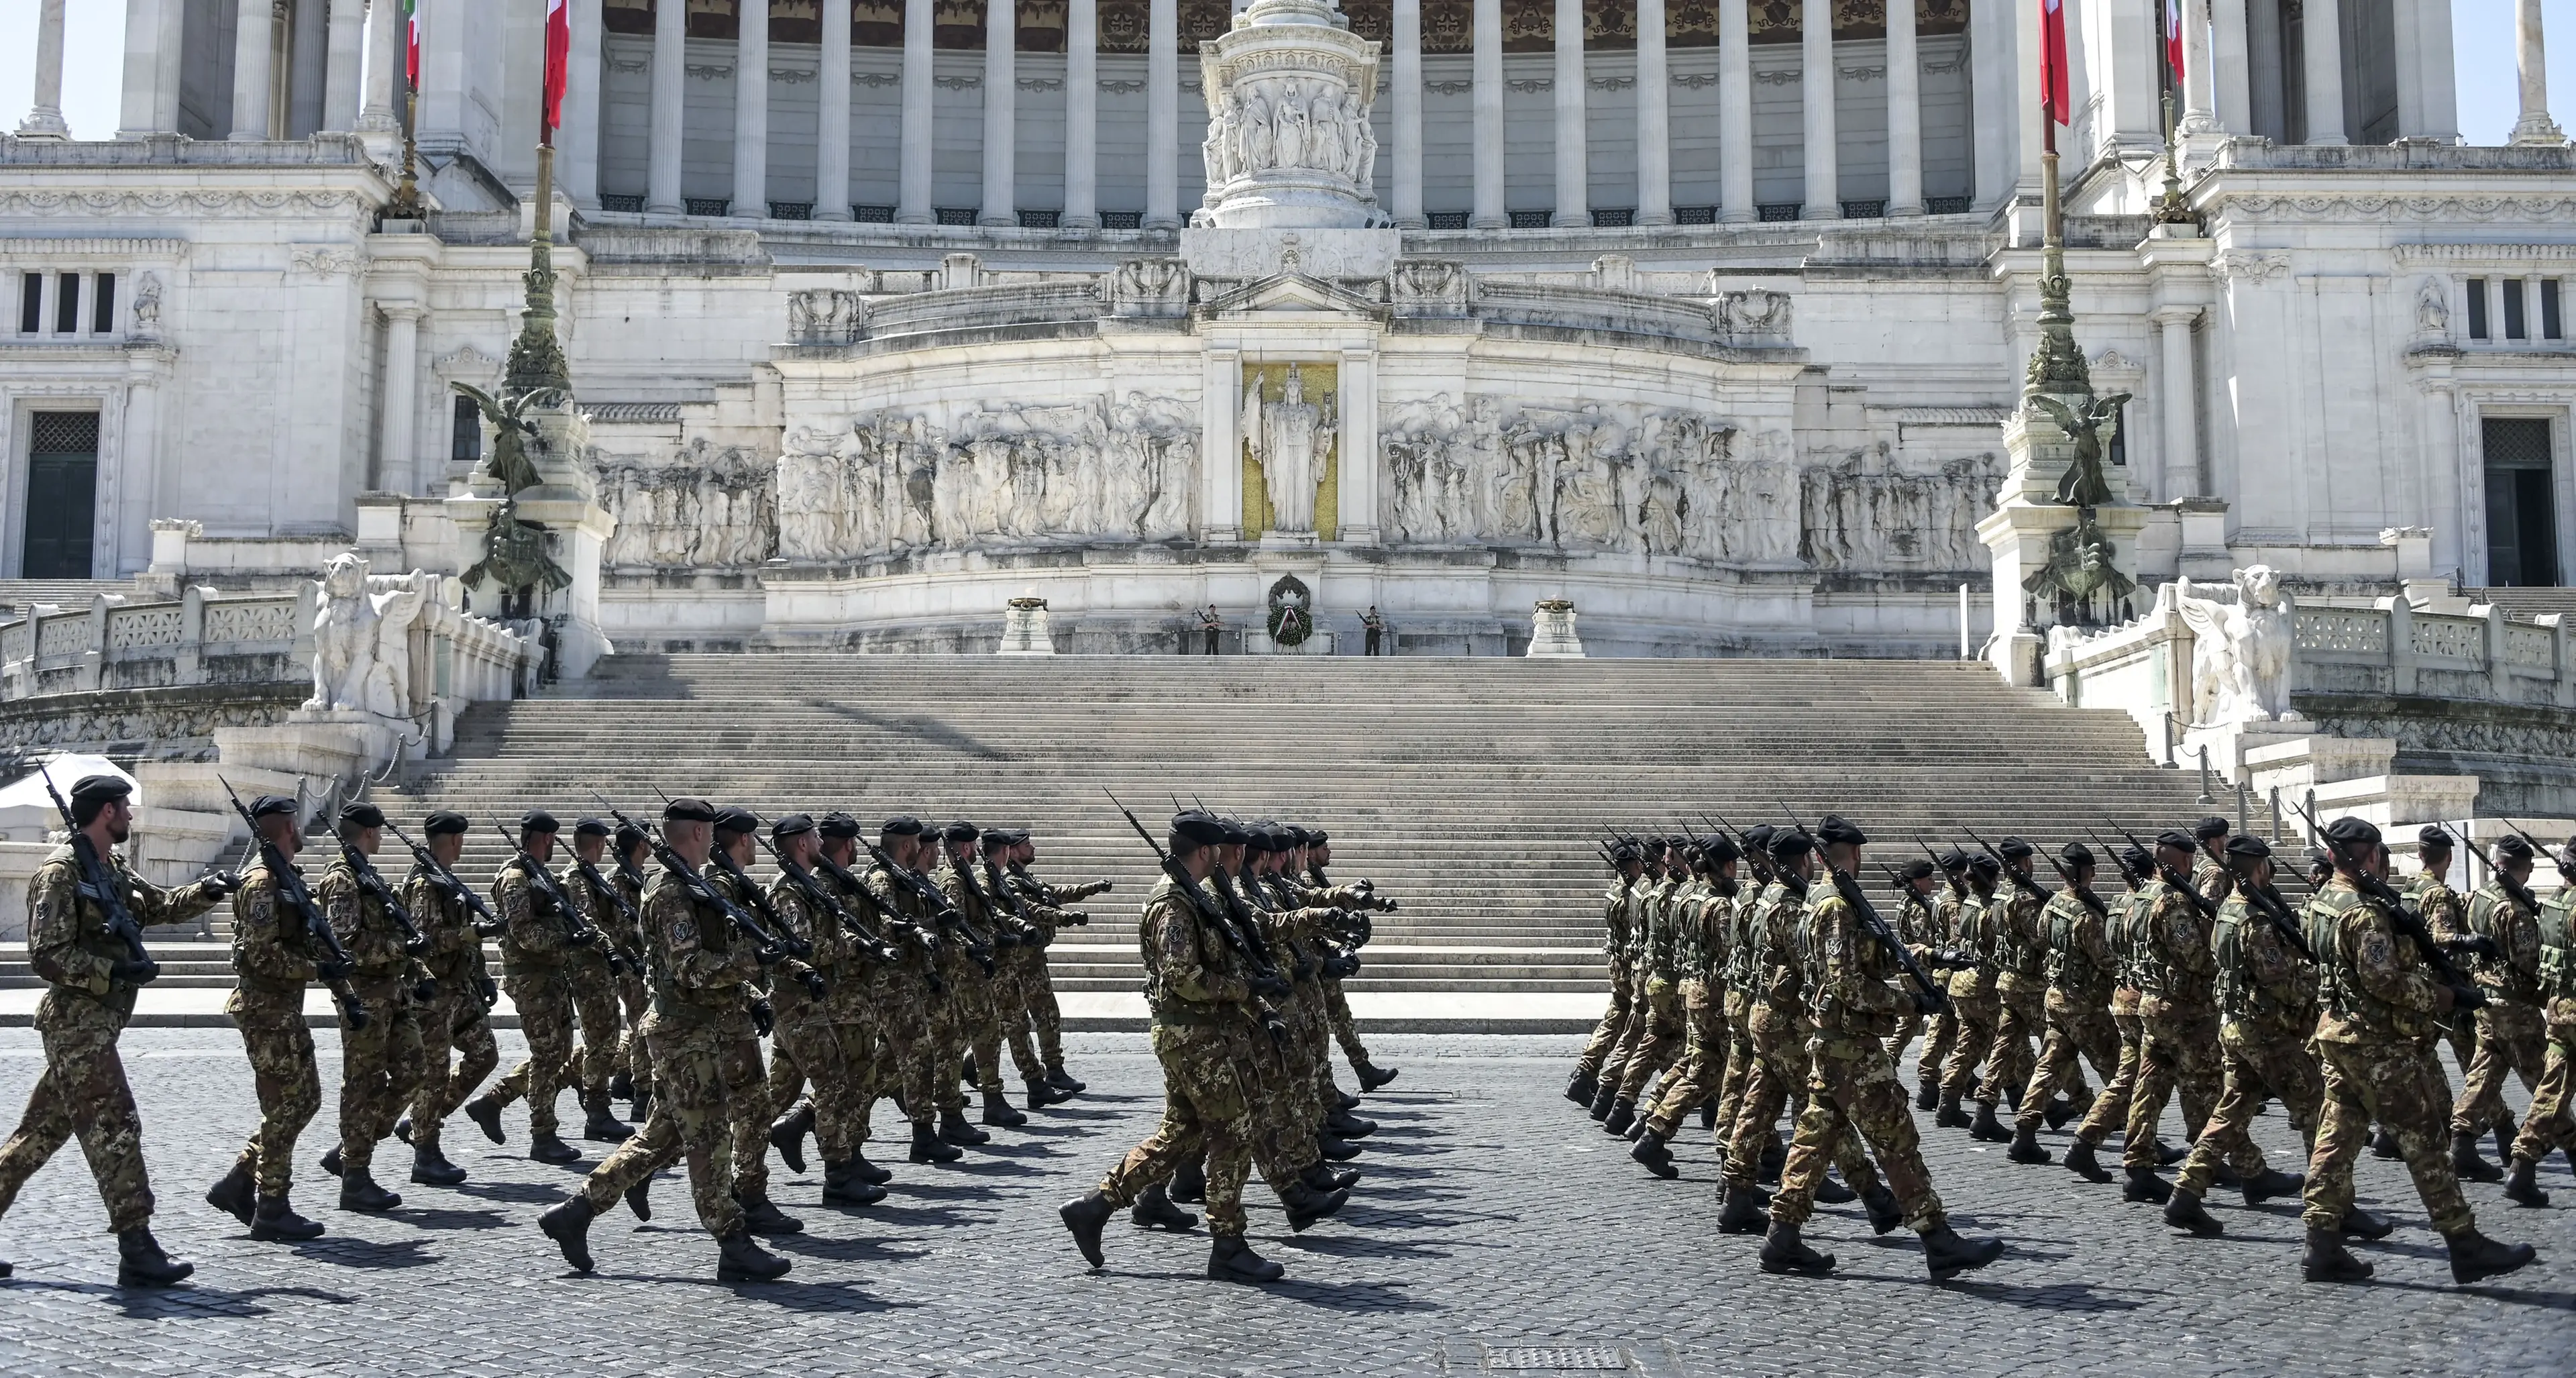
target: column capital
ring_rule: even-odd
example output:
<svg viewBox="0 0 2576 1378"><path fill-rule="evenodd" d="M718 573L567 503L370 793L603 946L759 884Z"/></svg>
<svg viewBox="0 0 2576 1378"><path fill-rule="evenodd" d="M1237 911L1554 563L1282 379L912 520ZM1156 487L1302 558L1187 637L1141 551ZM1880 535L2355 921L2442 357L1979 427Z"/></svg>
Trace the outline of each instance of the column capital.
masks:
<svg viewBox="0 0 2576 1378"><path fill-rule="evenodd" d="M390 322L416 323L426 315L426 309L416 303L404 301L380 301L375 304L378 311Z"/></svg>

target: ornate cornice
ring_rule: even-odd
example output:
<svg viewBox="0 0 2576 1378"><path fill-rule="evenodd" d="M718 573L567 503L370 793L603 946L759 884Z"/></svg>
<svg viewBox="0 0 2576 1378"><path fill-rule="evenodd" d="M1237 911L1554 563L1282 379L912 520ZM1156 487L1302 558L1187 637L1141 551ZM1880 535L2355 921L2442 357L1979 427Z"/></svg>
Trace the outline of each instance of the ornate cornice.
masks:
<svg viewBox="0 0 2576 1378"><path fill-rule="evenodd" d="M2391 249L2399 267L2451 267L2498 264L2519 266L2539 263L2576 264L2576 243L2436 243L2432 244L2398 244Z"/></svg>
<svg viewBox="0 0 2576 1378"><path fill-rule="evenodd" d="M2257 284L2287 273L2291 266L2291 256L2285 251L2238 251L2217 255L2210 264L2211 272L2222 281L2232 282L2240 280Z"/></svg>
<svg viewBox="0 0 2576 1378"><path fill-rule="evenodd" d="M69 237L0 237L0 260L23 257L64 258L68 257L113 258L128 261L139 259L175 259L184 257L189 247L189 241L169 238Z"/></svg>
<svg viewBox="0 0 2576 1378"><path fill-rule="evenodd" d="M2206 213L2236 220L2350 221L2576 221L2576 196L2399 195L2354 193L2288 195L2259 193L2217 195L2205 206Z"/></svg>

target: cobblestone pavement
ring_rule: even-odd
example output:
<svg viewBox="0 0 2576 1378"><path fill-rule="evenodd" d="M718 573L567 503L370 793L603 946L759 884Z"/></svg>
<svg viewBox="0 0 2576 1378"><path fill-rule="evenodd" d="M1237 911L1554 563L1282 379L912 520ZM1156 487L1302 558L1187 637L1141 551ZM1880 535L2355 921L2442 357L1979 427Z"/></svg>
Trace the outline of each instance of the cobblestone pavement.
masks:
<svg viewBox="0 0 2576 1378"><path fill-rule="evenodd" d="M1947 1286L1926 1282L1910 1234L1873 1241L1855 1206L1824 1208L1808 1234L1845 1264L1829 1282L1765 1278L1750 1239L1717 1236L1707 1134L1685 1132L1681 1181L1652 1181L1558 1093L1577 1042L1567 1037L1373 1037L1404 1077L1365 1110L1384 1126L1360 1164L1369 1175L1342 1217L1292 1237L1265 1190L1251 1191L1255 1246L1288 1266L1290 1282L1262 1291L1201 1281L1206 1241L1111 1227L1109 1270L1087 1275L1052 1213L1150 1128L1160 1087L1141 1036L1077 1035L1069 1063L1094 1089L947 1169L914 1169L883 1139L875 1156L898 1172L886 1204L843 1214L815 1206L820 1181L777 1173L773 1193L810 1231L781 1243L797 1270L776 1286L721 1286L676 1174L660 1180L655 1223L640 1228L620 1209L593 1228L600 1273L573 1277L532 1220L576 1175L509 1156L460 1123L447 1144L474 1180L453 1191L404 1184L395 1145L379 1158L406 1205L386 1218L343 1214L313 1163L335 1121L332 1098L300 1150L298 1203L333 1232L303 1248L258 1244L199 1198L254 1122L250 1077L234 1036L222 1030L135 1030L126 1037L167 1244L200 1265L194 1285L168 1292L120 1292L97 1198L75 1149L58 1154L0 1226L0 1251L18 1270L0 1289L0 1372L56 1375L232 1372L619 1375L652 1373L1241 1374L1634 1371L1676 1373L2566 1373L2576 1344L2576 1209L2516 1210L2487 1185L2469 1192L2490 1234L2538 1244L2542 1260L2502 1286L2457 1290L2398 1165L2363 1159L2363 1198L2403 1222L2391 1240L2370 1248L2378 1283L2330 1290L2298 1282L2295 1202L2250 1211L2215 1193L2226 1239L2180 1241L2143 1208L2057 1168L2020 1168L1955 1131L1929 1131L1935 1180L1963 1230L2005 1235L2012 1252L1986 1272ZM0 1099L14 1112L41 1066L32 1033L0 1030ZM2260 1141L2287 1167L2291 1132L2277 1113L2258 1122ZM2542 1180L2576 1208L2576 1183L2554 1158ZM324 1033L326 1086L336 1074L336 1036ZM508 1116L513 1148L524 1146L523 1111Z"/></svg>

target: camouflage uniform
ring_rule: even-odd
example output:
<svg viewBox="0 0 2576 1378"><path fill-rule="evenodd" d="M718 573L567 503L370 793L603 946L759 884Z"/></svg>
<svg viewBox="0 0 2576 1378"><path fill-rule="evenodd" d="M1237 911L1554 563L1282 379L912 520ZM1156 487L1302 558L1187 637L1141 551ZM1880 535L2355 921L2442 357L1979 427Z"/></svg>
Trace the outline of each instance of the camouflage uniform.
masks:
<svg viewBox="0 0 2576 1378"><path fill-rule="evenodd" d="M924 935L924 943L909 945L899 967L880 969L876 982L877 1006L895 1070L895 1080L882 1083L891 1094L898 1094L912 1124L931 1125L944 1095L963 1105L955 1090L954 1003L961 998L960 970L968 963L960 942L941 934L921 898L882 863L868 870L863 881L880 911L903 918ZM942 988L935 994L929 987L934 974ZM944 1083L939 1075L943 1058L949 1073Z"/></svg>
<svg viewBox="0 0 2576 1378"><path fill-rule="evenodd" d="M801 889L783 875L768 888L769 905L790 931L813 947L808 964L825 975L827 994L819 1000L794 979L774 983L776 1065L791 1066L814 1085L815 1131L825 1165L847 1162L857 1150L858 1100L863 1072L876 1056L864 1000L867 985L858 952L838 921L827 912L819 912ZM789 1102L776 1094L776 1068L762 1100L768 1105L783 1107Z"/></svg>
<svg viewBox="0 0 2576 1378"><path fill-rule="evenodd" d="M1994 1040L1999 1009L1995 986L2000 973L1997 951L2003 903L1999 896L1971 889L1959 902L1955 930L1960 949L1974 960L1974 964L1950 973L1947 990L1959 1029L1942 1072L1940 1091L1946 1100L1955 1101L1975 1089L1977 1067L1986 1061Z"/></svg>
<svg viewBox="0 0 2576 1378"><path fill-rule="evenodd" d="M2452 1135L2483 1135L2492 1126L2514 1124L2502 1094L2507 1073L2518 1075L2527 1091L2534 1090L2544 1069L2545 1030L2538 973L2540 946L2536 911L2509 895L2499 879L2478 890L2468 910L2468 929L2495 942L2499 955L2473 959L2472 975L2488 1003L2475 1011L2476 1048L2449 1120Z"/></svg>
<svg viewBox="0 0 2576 1378"><path fill-rule="evenodd" d="M2439 938L2460 937L2471 932L2468 920L2468 901L2439 877L2421 873L2408 893L2431 932ZM2437 1025L2436 1037L2448 1042L2458 1066L2464 1073L2474 1062L2477 1050L2476 1023L2473 1011L2454 1010Z"/></svg>
<svg viewBox="0 0 2576 1378"><path fill-rule="evenodd" d="M2393 1132L2434 1229L2447 1235L2471 1228L2475 1221L2454 1176L2444 1132L2445 1089L2428 1044L2439 1006L2439 987L2411 940L2398 935L2389 916L2339 872L2308 903L2304 917L2308 946L2317 955L2321 1012L2314 1035L2324 1080L2323 1109L2304 1190L2303 1220L2313 1229L2337 1230L2353 1206L2353 1165L2369 1142L2373 1119Z"/></svg>
<svg viewBox="0 0 2576 1378"><path fill-rule="evenodd" d="M264 862L255 861L233 898L234 920L231 961L238 983L225 1008L242 1033L261 1111L260 1122L245 1145L237 1165L254 1175L259 1196L282 1197L292 1185L292 1150L303 1128L320 1109L321 1093L313 1041L304 1019L304 991L317 972L304 920L285 904Z"/></svg>
<svg viewBox="0 0 2576 1378"><path fill-rule="evenodd" d="M108 935L105 910L78 892L82 877L73 846L63 845L50 852L29 880L28 952L34 972L49 985L32 1021L43 1043L45 1062L17 1128L0 1148L0 1214L5 1214L26 1181L70 1138L77 1136L107 1211L111 1234L144 1226L155 1209L141 1148L139 1116L116 1045L131 1014L137 987L113 972L130 955L126 943ZM220 897L203 881L166 892L135 877L111 852L103 858L130 914L139 925L178 923L205 911Z"/></svg>
<svg viewBox="0 0 2576 1378"><path fill-rule="evenodd" d="M1899 938L1919 961L1948 943L1934 905L1908 887L1900 888L1894 926ZM1946 1007L1928 1023L1932 1035L1918 1067L1918 1079L1929 1079L1946 1049L1945 1040L1956 1036L1953 1017ZM1914 1039L1926 1033L1927 1017L1910 1003L1900 1012L1898 1029L1889 1036L1887 1047L1891 1060L1901 1062L1904 1052Z"/></svg>
<svg viewBox="0 0 2576 1378"><path fill-rule="evenodd" d="M751 1029L747 999L741 1035L725 1040L716 1050L731 1122L729 1146L734 1192L745 1203L767 1198L769 1133L776 1112L768 1096L767 1073L760 1037ZM749 997L762 998L793 1000L806 994L796 975L809 969L797 959L781 957L767 964L757 962L755 976L743 992ZM746 875L713 865L705 874L707 881L738 908L757 915L757 901L766 897ZM742 934L728 933L731 948L750 949L752 941Z"/></svg>
<svg viewBox="0 0 2576 1378"><path fill-rule="evenodd" d="M443 1123L498 1066L498 1054L483 993L490 985L481 938L473 927L475 915L461 900L451 900L438 887L427 868L416 864L405 880L402 898L429 943L419 957L437 990L418 1012L423 1044L422 1071L410 1108L412 1145L434 1151L440 1146ZM463 1056L452 1073L447 1055L451 1048Z"/></svg>
<svg viewBox="0 0 2576 1378"><path fill-rule="evenodd" d="M2112 998L2114 971L2108 940L2108 905L2099 912L2071 885L2056 892L2043 913L2047 990L2044 1001L2046 1032L2043 1047L2017 1109L2015 1130L2035 1133L2045 1121L2046 1110L2061 1085L2079 1080L2078 1055L2091 1061L2096 1072L2115 1080L2122 1049L2108 1009Z"/></svg>
<svg viewBox="0 0 2576 1378"><path fill-rule="evenodd" d="M632 951L631 941L621 936L628 927L612 893L591 884L575 867L565 890L587 923L601 934L601 942L568 951L565 973L580 1028L580 1043L565 1071L565 1079L576 1084L578 1102L587 1110L604 1115L608 1108L609 1087L627 1031L619 1007L619 975L610 968L610 952Z"/></svg>
<svg viewBox="0 0 2576 1378"><path fill-rule="evenodd" d="M1631 891L1646 884L1642 878L1615 877L1603 901L1605 934L1603 949L1610 982L1609 1006L1578 1057L1578 1076L1598 1076L1612 1048L1625 1030L1634 993L1630 981L1631 972L1623 957L1628 950Z"/></svg>
<svg viewBox="0 0 2576 1378"><path fill-rule="evenodd" d="M2187 896L2160 878L2150 884L2132 958L2140 988L2141 1054L2135 1089L2130 1100L2123 1147L2123 1165L2132 1170L2157 1167L2156 1131L2166 1105L2179 1089L2187 1136L2195 1136L2214 1108L2222 1085L2214 988L2215 960L2211 944L2213 923L2204 919ZM2268 1166L2249 1138L2230 1147L2230 1166L2246 1180L2261 1174Z"/></svg>
<svg viewBox="0 0 2576 1378"><path fill-rule="evenodd" d="M2293 1128L2312 1145L2325 1085L2308 1041L2316 1026L2316 973L2290 942L2239 893L2226 900L2213 931L2215 988L2222 1019L2220 1035L2223 1087L2218 1103L2181 1170L2176 1186L2196 1196L2205 1196L2216 1175L2221 1157L2242 1153L2251 1122L2267 1097L2279 1099Z"/></svg>
<svg viewBox="0 0 2576 1378"><path fill-rule="evenodd" d="M571 916L558 914L530 878L526 863L515 857L501 866L491 887L492 906L501 926L503 982L518 1015L530 1054L486 1094L502 1106L524 1095L528 1100L531 1135L552 1136L558 1133L557 1103L560 1091L573 1070L575 1005L570 972L575 946L569 939Z"/></svg>
<svg viewBox="0 0 2576 1378"><path fill-rule="evenodd" d="M748 1011L760 967L752 951L720 911L701 905L681 876L664 869L648 883L641 908L653 995L643 1030L656 1068L656 1089L645 1124L589 1175L581 1191L594 1213L609 1210L625 1192L677 1158L686 1158L693 1203L703 1226L719 1239L741 1228L745 1217L733 1194L729 1129L736 1119L729 1068L740 1064L735 1045L757 1045Z"/></svg>
<svg viewBox="0 0 2576 1378"><path fill-rule="evenodd" d="M1868 935L1858 914L1831 884L1816 885L1802 910L1782 910L1776 922L1796 924L1813 1031L1806 1044L1811 1068L1807 1109L1800 1118L1770 1215L1775 1225L1800 1226L1810 1217L1816 1191L1824 1180L1828 1155L1842 1155L1847 1179L1858 1153L1852 1135L1865 1139L1910 1228L1926 1233L1946 1225L1946 1215L1920 1156L1918 1134L1886 1044L1906 1000L1889 982L1902 970L1886 948Z"/></svg>
<svg viewBox="0 0 2576 1378"><path fill-rule="evenodd" d="M614 1070L626 1073L633 1087L641 1094L652 1085L653 1070L648 1042L641 1034L641 1024L649 1009L649 985L641 960L616 977L618 997L623 1007L623 1027ZM620 866L608 875L636 917L631 923L621 915L618 928L611 936L622 950L640 955L646 951L641 926L643 877Z"/></svg>
<svg viewBox="0 0 2576 1378"><path fill-rule="evenodd" d="M1687 1034L1680 983L1683 973L1681 950L1683 929L1696 924L1704 887L1695 877L1668 884L1650 919L1642 967L1646 980L1645 1017L1639 1021L1642 1036L1624 1068L1616 1100L1634 1104L1642 1097L1649 1079L1673 1066L1684 1054Z"/></svg>
<svg viewBox="0 0 2576 1378"><path fill-rule="evenodd" d="M1110 888L1110 881L1088 882L1061 889L1038 882L1017 864L1010 868L1013 882L1034 890L1037 898L1031 907L1041 936L1024 989L1026 1022L1034 1029L1039 1059L1044 1073L1063 1072L1062 1019L1045 953L1059 933L1066 907Z"/></svg>
<svg viewBox="0 0 2576 1378"><path fill-rule="evenodd" d="M1748 896L1740 892L1719 917L1717 931L1712 937L1721 954L1712 964L1713 997L1717 1000L1724 1034L1723 1069L1716 1083L1715 1148L1721 1156L1727 1148L1742 1107L1744 1087L1750 1079L1754 1057L1749 1025L1753 991L1757 985L1751 944L1742 940L1747 923L1763 891Z"/></svg>
<svg viewBox="0 0 2576 1378"><path fill-rule="evenodd" d="M895 912L885 908L857 875L846 886L829 871L816 871L813 879L835 900L896 948L900 957L893 964L854 953L842 968L825 972L831 982L830 1015L850 1079L851 1149L854 1154L872 1137L871 1112L877 1098L903 1093L904 1060L919 1038L927 1017L929 956L919 940L906 935L915 930ZM794 1069L793 1057L773 1057L771 1103L780 1107L792 1103L794 1090L780 1095L778 1064Z"/></svg>
<svg viewBox="0 0 2576 1378"><path fill-rule="evenodd" d="M2108 1017L2118 1041L2116 1070L2077 1128L2076 1139L2097 1148L2112 1130L2125 1128L2141 1061L2142 1030L2138 1012L2140 997L2135 959L2139 928L2148 911L2149 888L2141 885L2108 904L2105 941L2110 955L2112 986Z"/></svg>
<svg viewBox="0 0 2576 1378"><path fill-rule="evenodd" d="M2576 885L2561 886L2543 905L2537 924L2540 952L2536 973L2545 1016L2547 1039L2544 1070L2511 1153L2517 1163L2536 1163L2553 1148L2576 1154L2576 1068L2576 916L2570 913L2576 902Z"/></svg>
<svg viewBox="0 0 2576 1378"><path fill-rule="evenodd" d="M423 1081L424 1043L416 990L428 976L425 966L406 949L403 934L380 899L367 893L347 857L336 857L313 889L315 898L354 966L348 982L368 1013L365 1029L350 1029L345 1010L341 1012L343 1070L339 1104L339 1140L343 1175L363 1176L370 1170L374 1145L391 1132L395 1119Z"/></svg>
<svg viewBox="0 0 2576 1378"><path fill-rule="evenodd" d="M1147 974L1146 1000L1154 1018L1152 1041L1166 1079L1166 1110L1156 1130L1101 1181L1098 1189L1115 1206L1131 1205L1146 1187L1168 1179L1175 1168L1205 1153L1207 1219L1213 1235L1239 1238L1247 1227L1240 1196L1250 1168L1250 1106L1242 1081L1239 1053L1244 1032L1255 1029L1254 1008L1237 955L1213 932L1168 876L1145 901L1138 935Z"/></svg>
<svg viewBox="0 0 2576 1378"><path fill-rule="evenodd" d="M1728 947L1735 897L1707 887L1691 907L1677 939L1677 962L1686 1035L1684 1049L1675 1074L1667 1078L1647 1119L1649 1131L1662 1139L1672 1138L1685 1114L1717 1096L1731 1069L1727 1064L1730 1036L1723 1004L1725 993L1720 973L1730 953Z"/></svg>
<svg viewBox="0 0 2576 1378"><path fill-rule="evenodd" d="M966 1103L956 1078L962 1053L973 1053L976 1085L981 1092L998 1097L1002 1092L1000 1061L1003 1038L998 1006L1009 991L1006 962L1010 955L1002 940L1002 918L986 903L979 878L964 876L942 846L944 865L938 875L939 887L967 924L994 944L992 974L959 959L952 971L943 972L951 981L951 998L948 1004L953 1042L945 1048L945 1067L937 1067L941 1109L963 1111Z"/></svg>
<svg viewBox="0 0 2576 1378"><path fill-rule="evenodd" d="M1627 1088L1629 1065L1639 1056L1659 1018L1654 1005L1652 948L1656 933L1665 932L1670 903L1679 881L1667 874L1632 893L1628 951L1622 957L1629 968L1631 996L1626 1024L1599 1072L1604 1086L1614 1089L1613 1100L1634 1096ZM1664 1027L1677 1027L1678 1015L1672 1006L1670 986L1667 980L1665 1009L1660 1018Z"/></svg>
<svg viewBox="0 0 2576 1378"><path fill-rule="evenodd" d="M1999 899L1995 946L1997 959L1996 1013L1986 1077L1975 1098L1990 1106L2030 1084L2034 1065L2033 1043L2045 1036L2049 961L2047 903L2036 890L2017 883L2008 875Z"/></svg>
<svg viewBox="0 0 2576 1378"><path fill-rule="evenodd" d="M1739 947L1751 947L1755 984L1748 1014L1753 1061L1727 1151L1723 1177L1729 1191L1753 1188L1759 1175L1760 1158L1793 1094L1809 1088L1815 1075L1814 1030L1803 993L1807 972L1799 950L1801 921L1808 901L1809 886L1773 881L1758 900L1751 920L1738 934ZM1835 1155L1849 1187L1865 1193L1878 1178L1840 1117L1833 1121L1834 1137L1822 1141ZM1847 1059L1851 1054L1838 1033L1823 1051L1825 1056ZM1838 1087L1859 1073L1852 1067L1829 1069ZM1883 1057L1883 1044L1872 1049Z"/></svg>

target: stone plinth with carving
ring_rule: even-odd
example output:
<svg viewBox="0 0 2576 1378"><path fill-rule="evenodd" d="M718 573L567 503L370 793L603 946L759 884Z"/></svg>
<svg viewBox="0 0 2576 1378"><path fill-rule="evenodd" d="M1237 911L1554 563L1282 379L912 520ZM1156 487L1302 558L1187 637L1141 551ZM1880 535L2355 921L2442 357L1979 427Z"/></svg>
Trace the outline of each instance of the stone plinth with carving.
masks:
<svg viewBox="0 0 2576 1378"><path fill-rule="evenodd" d="M1224 228L1358 228L1381 222L1371 188L1378 149L1369 114L1377 87L1378 45L1351 31L1348 20L1326 0L1258 0L1235 17L1230 31L1200 45L1202 76L1209 117L1203 150L1208 188L1201 222Z"/></svg>
<svg viewBox="0 0 2576 1378"><path fill-rule="evenodd" d="M1564 599L1541 599L1534 606L1532 637L1526 655L1531 658L1584 658L1585 652L1575 630L1576 613L1572 601Z"/></svg>
<svg viewBox="0 0 2576 1378"><path fill-rule="evenodd" d="M997 654L1008 656L1055 655L1050 625L1047 599L1024 595L1008 600L1003 633Z"/></svg>

